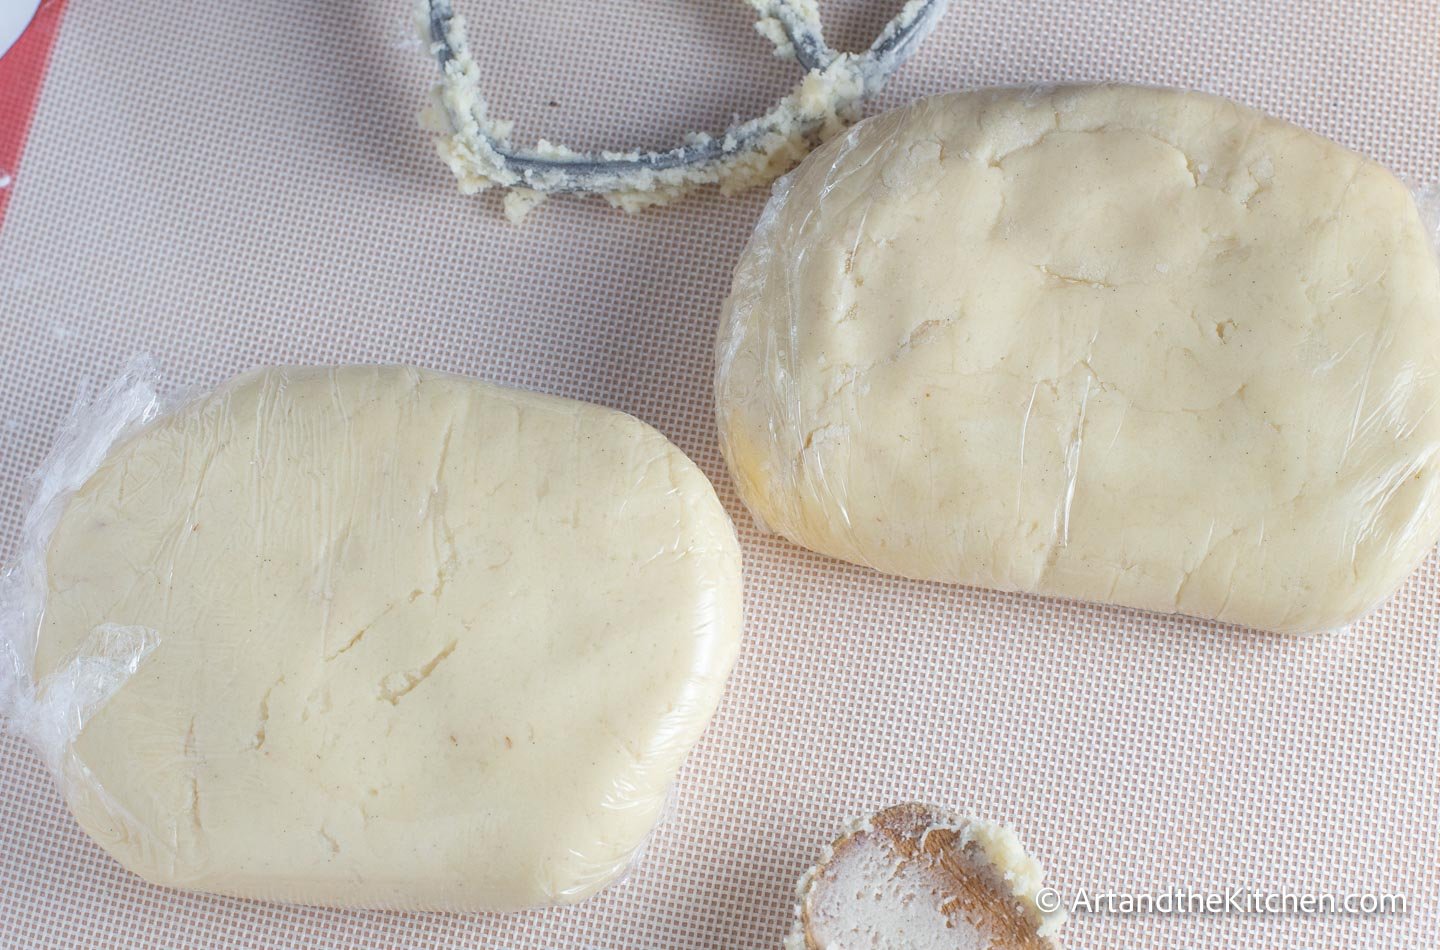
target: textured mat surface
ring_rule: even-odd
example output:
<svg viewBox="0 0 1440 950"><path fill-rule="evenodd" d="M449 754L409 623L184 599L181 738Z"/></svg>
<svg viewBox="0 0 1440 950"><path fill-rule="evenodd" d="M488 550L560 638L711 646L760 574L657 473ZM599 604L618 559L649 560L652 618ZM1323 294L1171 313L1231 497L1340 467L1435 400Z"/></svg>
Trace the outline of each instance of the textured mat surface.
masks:
<svg viewBox="0 0 1440 950"><path fill-rule="evenodd" d="M671 814L628 879L582 907L509 916L412 915L291 908L164 892L126 874L78 831L40 764L19 741L0 739L0 946L266 947L745 948L774 946L789 923L792 882L846 817L896 800L923 798L1014 824L1064 894L1187 889L1408 894L1409 911L1390 915L1078 915L1065 932L1074 947L1437 946L1440 929L1440 560L1433 556L1389 605L1350 632L1308 640L1280 639L1191 620L897 580L822 558L756 532L737 503L716 448L710 386L713 327L733 264L765 197L712 195L632 219L598 202L552 201L514 230L491 198L461 199L413 120L431 73L408 28L408 3L70 4L0 236L0 557L15 551L25 483L86 378L105 381L135 352L152 353L176 385L208 384L262 362L404 361L599 402L635 413L667 433L710 474L740 528L748 572L746 644L720 712L682 774ZM956 0L941 29L880 104L969 85L1112 79L1190 86L1235 97L1324 133L1421 182L1440 180L1440 2L1369 0L1353 3ZM750 29L750 12L735 0L508 3L465 3L499 109L527 132L592 145L660 140L766 106L794 77ZM833 40L867 41L889 6L827 3Z"/></svg>

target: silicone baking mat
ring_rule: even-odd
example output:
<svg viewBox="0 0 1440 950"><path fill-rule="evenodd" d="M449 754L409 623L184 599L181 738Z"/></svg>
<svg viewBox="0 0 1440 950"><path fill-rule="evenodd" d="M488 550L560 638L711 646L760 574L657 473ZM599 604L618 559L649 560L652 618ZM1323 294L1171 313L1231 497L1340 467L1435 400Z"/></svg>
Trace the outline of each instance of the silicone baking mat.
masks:
<svg viewBox="0 0 1440 950"><path fill-rule="evenodd" d="M21 947L500 948L773 948L789 924L793 881L845 818L897 800L926 799L1014 824L1064 896L1171 890L1407 895L1403 914L1077 914L1064 933L1073 947L1437 947L1440 926L1440 561L1433 556L1385 608L1348 632L1297 640L1117 609L898 580L816 556L756 531L739 505L716 447L711 404L712 335L732 266L766 196L703 197L630 218L597 201L553 200L518 230L505 222L494 198L460 198L414 119L433 71L414 39L406 2L72 3L67 7L0 233L0 557L14 553L30 473L86 380L106 381L135 353L152 353L176 385L209 384L258 363L408 362L603 403L634 413L667 433L709 473L739 526L746 565L746 642L720 711L679 778L672 811L627 879L581 907L508 915L427 915L306 909L176 893L144 884L107 858L72 822L40 763L15 739L0 739L0 945ZM1213 90L1299 122L1422 182L1440 179L1440 1L1280 2L1276 0L955 0L940 29L876 107L962 86L1124 79ZM520 130L588 145L657 142L761 110L796 78L751 29L751 13L737 0L507 3L463 3L499 113L517 116ZM833 40L863 44L893 10L886 3L824 4Z"/></svg>

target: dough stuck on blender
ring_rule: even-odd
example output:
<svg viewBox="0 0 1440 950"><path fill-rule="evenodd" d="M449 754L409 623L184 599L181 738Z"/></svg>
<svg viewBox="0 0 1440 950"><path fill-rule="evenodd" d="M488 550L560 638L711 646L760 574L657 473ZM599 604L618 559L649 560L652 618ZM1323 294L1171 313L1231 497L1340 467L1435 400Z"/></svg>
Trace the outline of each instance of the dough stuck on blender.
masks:
<svg viewBox="0 0 1440 950"><path fill-rule="evenodd" d="M911 803L893 806L849 826L799 882L795 925L785 944L791 950L1059 950L1055 936L1067 917L1063 911L1042 912L1035 902L1043 882L1043 868L1025 853L1015 832L993 823L961 817L933 806Z"/></svg>

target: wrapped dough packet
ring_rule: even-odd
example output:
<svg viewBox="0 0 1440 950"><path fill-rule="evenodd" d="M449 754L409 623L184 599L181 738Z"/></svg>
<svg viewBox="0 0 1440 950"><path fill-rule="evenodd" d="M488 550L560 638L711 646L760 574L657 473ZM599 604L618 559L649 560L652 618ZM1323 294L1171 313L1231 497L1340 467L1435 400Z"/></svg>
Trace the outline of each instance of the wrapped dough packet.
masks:
<svg viewBox="0 0 1440 950"><path fill-rule="evenodd" d="M582 900L620 875L657 820L676 772L714 710L739 644L741 563L732 526L704 474L656 430L618 411L407 367L354 367L257 370L187 402L161 400L152 370L135 368L75 418L38 477L21 556L0 587L0 709L45 758L80 826L126 867L155 883L228 895L332 906L495 911Z"/></svg>
<svg viewBox="0 0 1440 950"><path fill-rule="evenodd" d="M808 548L891 574L1178 612L1276 631L1305 632L1343 627L1385 600L1433 547L1440 529L1440 286L1433 235L1406 187L1380 166L1312 133L1215 96L1153 88L1099 86L1030 90L1010 89L937 96L868 120L819 149L778 185L737 268L718 337L716 391L721 444L743 500L761 524Z"/></svg>

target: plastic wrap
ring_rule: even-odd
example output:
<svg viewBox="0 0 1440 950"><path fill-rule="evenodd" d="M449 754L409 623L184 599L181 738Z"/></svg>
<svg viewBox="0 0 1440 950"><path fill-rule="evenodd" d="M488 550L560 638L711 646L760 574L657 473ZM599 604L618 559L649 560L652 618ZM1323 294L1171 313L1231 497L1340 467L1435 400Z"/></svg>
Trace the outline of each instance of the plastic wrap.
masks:
<svg viewBox="0 0 1440 950"><path fill-rule="evenodd" d="M248 374L176 407L159 399L153 371L139 365L72 421L38 479L21 559L5 576L0 618L0 711L43 754L80 825L126 867L155 883L237 896L336 906L464 910L508 909L581 900L620 876L660 815L675 773L714 710L740 640L740 560L733 529L705 476L655 429L614 410L404 367L274 369Z"/></svg>
<svg viewBox="0 0 1440 950"><path fill-rule="evenodd" d="M737 268L717 343L717 404L721 444L744 501L761 524L813 550L900 575L1184 613L1278 631L1318 631L1348 624L1391 594L1440 536L1440 283L1432 238L1408 189L1378 165L1304 130L1217 97L1136 86L991 90L930 98L866 121L824 146L779 184Z"/></svg>

